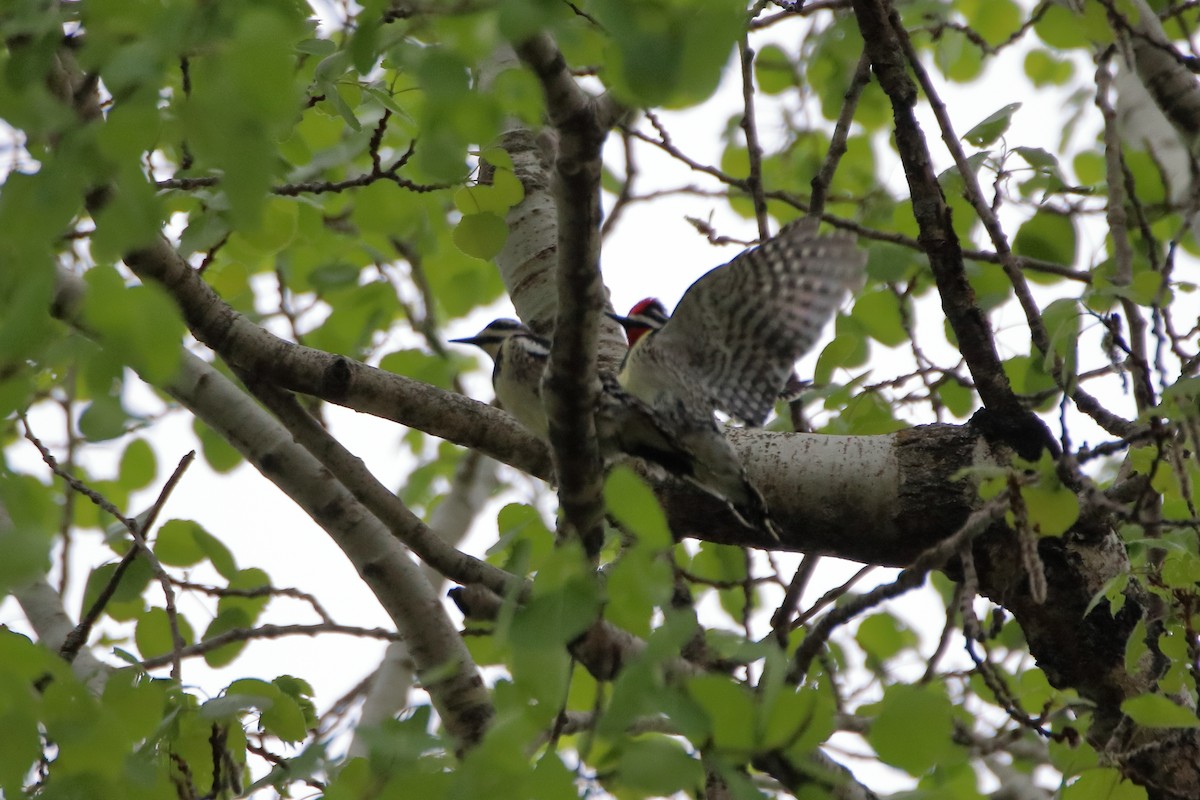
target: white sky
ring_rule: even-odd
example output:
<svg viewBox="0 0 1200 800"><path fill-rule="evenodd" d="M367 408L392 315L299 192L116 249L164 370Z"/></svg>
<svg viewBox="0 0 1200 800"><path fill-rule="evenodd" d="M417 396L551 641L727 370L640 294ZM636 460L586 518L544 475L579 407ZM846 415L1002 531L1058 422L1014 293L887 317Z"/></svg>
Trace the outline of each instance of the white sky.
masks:
<svg viewBox="0 0 1200 800"><path fill-rule="evenodd" d="M244 464L228 476L215 476L199 458L171 497L161 518L195 519L233 550L240 566L262 566L278 587L295 587L316 594L337 621L366 627L391 626L376 600L328 537L275 487ZM630 208L605 245L602 267L616 308L625 309L644 296L659 295L671 306L696 276L736 255L737 247L714 250L683 217L709 217L723 234L753 239L754 223L732 215L719 200L683 195ZM293 673L312 682L321 712L375 668L383 651L383 642L328 635L320 639L297 637L252 642L230 669L210 670L197 658L184 663L184 681L204 696L212 696L235 677ZM1007 141L1057 150L1057 130L1046 132L1044 122L1058 118L1066 92L1029 92L1022 75L1023 49L1011 48L994 60L984 80L965 91L942 86L959 135L1008 102L1023 102ZM404 428L330 405L326 410L334 433L387 485L396 487L410 465L400 444ZM730 69L715 100L696 110L661 115L679 147L700 162L719 162L720 134L730 113L740 107L740 77ZM197 447L187 412L174 412L156 426L153 443L159 458L159 477L153 489L134 498L129 511L143 511L184 451ZM922 654L931 653L945 616L939 598L923 591L886 605L922 635ZM702 182L700 177L644 145L639 154L643 190ZM85 569L113 558L94 531L76 535L75 579L67 599L69 613L78 618ZM945 367L958 359L943 342L941 310L927 297L918 309L919 330L928 355ZM1006 355L1029 352L1028 335L1020 309L1011 304L991 316ZM516 499L510 492L484 511L462 549L480 556L495 541L494 514L501 504ZM806 604L853 573L859 566L826 559L805 595ZM127 440L86 447L83 461L94 476L112 472ZM31 418L36 433L51 447L62 453L62 421L57 410L42 410ZM317 621L311 611L294 600L275 599L264 621L287 623ZM912 784L911 780L883 766L866 769L857 761L851 764L873 787L892 791ZM29 443L18 442L7 450L10 467L46 477L46 471ZM181 594L181 608L199 631L207 624L212 601ZM512 314L510 308L482 312L449 327L447 337L469 335L494 316ZM950 165L933 120L922 105L922 122L939 171ZM1102 229L1081 230L1080 267L1087 267L1102 250ZM906 350L886 352L875 342L872 361L882 365L880 377L902 371L895 360L910 361ZM906 193L903 172L886 147L878 146L876 157L890 160L889 187L897 197ZM0 602L0 623L24 630L21 611L11 599ZM768 144L780 134L766 105L759 112L760 131ZM129 389L129 408L157 408L159 403L145 390ZM474 396L490 400L490 385L483 371L469 382ZM1074 440L1106 438L1072 419ZM799 557L776 554L786 580ZM764 591L766 617L780 600L780 591ZM857 588L890 579L895 570L879 570ZM106 619L98 630L116 636L128 631ZM1113 397L1114 409L1126 413L1132 401ZM923 672L923 662L899 668L908 675ZM201 568L192 578L211 583L216 577ZM812 370L816 352L801 361L801 373ZM844 737L838 743L862 753L862 744ZM711 616L715 601L711 592L700 608ZM620 172L619 144L614 137L613 166ZM1090 78L1090 64L1076 76ZM149 602L161 602L152 587Z"/></svg>

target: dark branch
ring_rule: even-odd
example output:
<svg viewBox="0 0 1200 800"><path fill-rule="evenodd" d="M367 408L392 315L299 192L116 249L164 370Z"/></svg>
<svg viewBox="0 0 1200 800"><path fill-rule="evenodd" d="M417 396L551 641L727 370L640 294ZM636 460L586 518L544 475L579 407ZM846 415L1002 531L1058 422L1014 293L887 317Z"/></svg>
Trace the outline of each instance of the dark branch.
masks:
<svg viewBox="0 0 1200 800"><path fill-rule="evenodd" d="M541 34L517 46L518 55L541 81L550 118L560 137L555 172L558 230L557 315L543 393L561 507L568 530L580 537L588 554L597 555L603 539L603 473L592 414L598 390L596 374L599 321L606 300L599 270L601 208L600 204L601 149L607 133L598 104L578 87L561 54L549 37Z"/></svg>

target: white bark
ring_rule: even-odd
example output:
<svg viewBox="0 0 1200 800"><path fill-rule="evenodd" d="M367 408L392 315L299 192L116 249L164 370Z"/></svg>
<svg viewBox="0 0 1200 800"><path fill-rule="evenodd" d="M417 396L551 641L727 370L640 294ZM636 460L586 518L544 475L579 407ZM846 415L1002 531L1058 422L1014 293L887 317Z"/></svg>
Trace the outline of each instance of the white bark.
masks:
<svg viewBox="0 0 1200 800"><path fill-rule="evenodd" d="M1137 10L1137 18L1126 18L1133 31L1125 32L1124 41L1133 57L1133 68L1155 103L1182 139L1187 149L1193 156L1200 155L1200 84L1185 65L1184 59L1168 38L1156 14L1145 0L1130 0L1130 4Z"/></svg>
<svg viewBox="0 0 1200 800"><path fill-rule="evenodd" d="M15 590L13 594L42 645L51 650L59 650L76 625L66 614L60 594L45 580L40 579L22 588ZM71 665L76 677L95 694L100 694L113 668L96 658L85 645L77 653Z"/></svg>
<svg viewBox="0 0 1200 800"><path fill-rule="evenodd" d="M468 453L456 472L450 491L429 516L430 526L448 545L455 546L463 539L483 506L499 485L496 461L476 453ZM348 753L349 757L367 756L369 743L362 733L373 730L408 706L410 692L416 677L415 664L406 644L402 641L388 645L384 658L371 680L363 701L362 710ZM422 569L430 585L438 589L444 587L445 579L427 564L423 564Z"/></svg>
<svg viewBox="0 0 1200 800"><path fill-rule="evenodd" d="M423 683L448 729L464 743L479 738L491 713L490 700L477 670L443 603L402 544L311 454L295 442L291 434L243 391L210 365L185 351L179 374L169 385L160 387L216 431L323 528L341 548L397 626L421 674L432 676ZM83 282L60 273L60 290L55 306L62 313L77 305Z"/></svg>

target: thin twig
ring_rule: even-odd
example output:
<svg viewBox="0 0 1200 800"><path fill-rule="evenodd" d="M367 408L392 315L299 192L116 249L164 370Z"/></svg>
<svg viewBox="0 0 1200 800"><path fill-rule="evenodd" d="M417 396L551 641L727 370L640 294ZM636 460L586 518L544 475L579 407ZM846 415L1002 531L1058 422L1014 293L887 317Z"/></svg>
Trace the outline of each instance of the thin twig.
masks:
<svg viewBox="0 0 1200 800"><path fill-rule="evenodd" d="M169 654L143 660L140 665L147 670L159 668L172 662L176 655L183 658L199 656L233 643L258 639L272 639L295 635L311 636L324 633L335 633L396 642L400 637L395 631L379 628L365 628L347 625L323 623L311 625L265 625L255 628L242 628L226 631L211 638L182 648L177 654Z"/></svg>
<svg viewBox="0 0 1200 800"><path fill-rule="evenodd" d="M1008 506L1007 493L1002 492L968 517L958 531L925 551L891 583L881 585L852 599L828 613L813 627L796 652L789 673L789 680L798 683L804 679L814 658L836 628L870 608L888 599L898 596L922 585L929 572L944 565L954 554L969 546L972 540L1005 513Z"/></svg>
<svg viewBox="0 0 1200 800"><path fill-rule="evenodd" d="M820 556L815 554L804 555L788 586L784 597L771 620L772 629L780 646L786 648L791 630L791 618L798 608L801 597L820 560Z"/></svg>
<svg viewBox="0 0 1200 800"><path fill-rule="evenodd" d="M846 153L850 126L862 92L870 80L870 60L865 51L860 57L850 84L844 95L844 102L830 140L830 144L820 169L811 182L812 190L809 213L819 216L823 213L828 190L841 157Z"/></svg>
<svg viewBox="0 0 1200 800"><path fill-rule="evenodd" d="M48 449L32 434L27 421L23 419L26 437L36 446L46 464L76 491L82 494L120 521L134 539L134 544L118 564L109 580L79 623L65 638L58 654L69 663L73 661L79 650L86 641L92 628L115 592L125 572L140 553L144 552L164 587L168 617L172 625L173 653L182 645L182 638L179 634L177 617L171 616L174 609L174 593L170 588L170 580L161 564L150 550L141 532L152 527L165 501L195 457L195 452L191 451L183 457L146 515L143 525L139 526L136 520L127 518L105 498L77 479L63 472ZM172 676L179 680L177 659Z"/></svg>
<svg viewBox="0 0 1200 800"><path fill-rule="evenodd" d="M759 238L765 241L770 235L769 223L765 198L763 194L762 165L763 150L759 141L755 114L753 68L754 50L749 46L748 33L738 43L742 76L743 112L740 124L746 141L749 167L746 183L754 206Z"/></svg>

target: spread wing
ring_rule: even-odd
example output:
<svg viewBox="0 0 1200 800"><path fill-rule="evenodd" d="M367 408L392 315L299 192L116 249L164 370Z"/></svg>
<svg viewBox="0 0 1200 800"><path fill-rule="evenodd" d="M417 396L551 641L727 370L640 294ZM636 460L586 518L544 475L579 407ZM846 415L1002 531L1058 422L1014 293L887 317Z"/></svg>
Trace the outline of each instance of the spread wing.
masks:
<svg viewBox="0 0 1200 800"><path fill-rule="evenodd" d="M861 284L867 255L846 235L818 235L818 219L806 218L785 226L776 236L705 274L687 290L666 325L648 343L669 353L674 364L699 386L707 387L713 406L751 425L761 426L770 412L797 359L811 348L849 289Z"/></svg>

